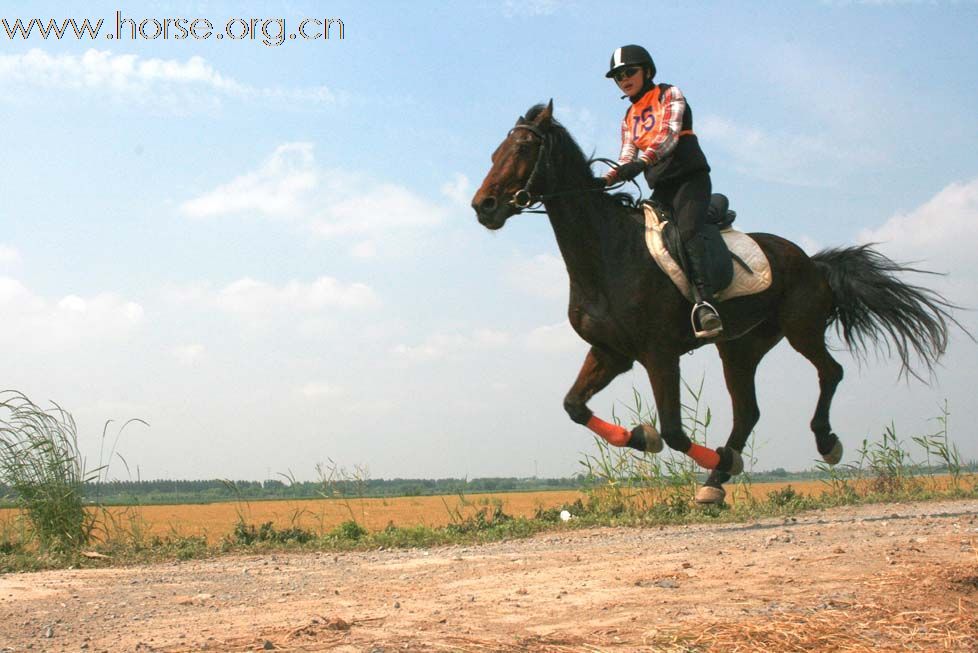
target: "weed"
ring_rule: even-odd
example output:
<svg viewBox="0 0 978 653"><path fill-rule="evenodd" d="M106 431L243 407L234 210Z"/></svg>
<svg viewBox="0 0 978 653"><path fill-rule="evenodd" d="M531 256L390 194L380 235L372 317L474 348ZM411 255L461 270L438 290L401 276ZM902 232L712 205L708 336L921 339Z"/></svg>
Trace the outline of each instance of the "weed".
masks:
<svg viewBox="0 0 978 653"><path fill-rule="evenodd" d="M15 493L18 505L24 510L42 549L74 550L88 543L94 526L93 516L85 510L82 492L83 483L98 477L98 470L86 473L78 445L76 425L71 415L55 403L47 410L36 405L20 392L6 391L0 397L0 477Z"/></svg>
<svg viewBox="0 0 978 653"><path fill-rule="evenodd" d="M790 514L805 509L817 506L817 501L811 498L798 493L790 484L779 490L769 492L767 496L767 504L771 507Z"/></svg>
<svg viewBox="0 0 978 653"><path fill-rule="evenodd" d="M349 520L340 524L330 535L336 539L356 542L360 540L369 532L355 520Z"/></svg>
<svg viewBox="0 0 978 653"><path fill-rule="evenodd" d="M951 489L955 492L960 492L961 488L962 464L959 450L956 444L950 441L949 432L949 420L950 414L946 398L939 416L935 418L939 425L938 431L933 434L913 437L913 441L925 451L928 471L935 471L931 463L932 456L942 463L936 470L940 471L946 471L950 477Z"/></svg>
<svg viewBox="0 0 978 653"><path fill-rule="evenodd" d="M918 467L904 447L903 443L896 434L895 425L892 423L884 429L881 440L871 443L865 438L859 451L860 457L860 467L864 465L869 475L869 484L871 491L881 495L897 495L909 493L919 489L919 485L914 478L914 471Z"/></svg>
<svg viewBox="0 0 978 653"><path fill-rule="evenodd" d="M361 520L365 520L365 511L364 500L369 479L369 473L366 466L356 465L351 473L328 458L329 464L325 466L321 463L317 463L316 467L320 488L318 493L322 498L342 500L344 506L349 513L352 521L357 522L357 516L354 511L351 498L356 497L359 503Z"/></svg>
<svg viewBox="0 0 978 653"><path fill-rule="evenodd" d="M547 508L538 507L535 512L533 519L549 523L559 523L561 520L561 513L566 510L571 515L578 518L582 517L588 512L580 498L574 502L569 504L564 504L559 507Z"/></svg>
<svg viewBox="0 0 978 653"><path fill-rule="evenodd" d="M253 524L246 524L240 521L236 524L229 541L233 544L249 546L258 543L293 543L304 544L316 538L312 532L294 526L284 529L276 529L272 522L265 522L256 528Z"/></svg>
<svg viewBox="0 0 978 653"><path fill-rule="evenodd" d="M819 459L815 466L816 471L820 474L822 483L827 487L822 496L827 505L846 505L858 502L859 496L853 481L861 476L861 470L859 466L849 463L842 465L831 465Z"/></svg>

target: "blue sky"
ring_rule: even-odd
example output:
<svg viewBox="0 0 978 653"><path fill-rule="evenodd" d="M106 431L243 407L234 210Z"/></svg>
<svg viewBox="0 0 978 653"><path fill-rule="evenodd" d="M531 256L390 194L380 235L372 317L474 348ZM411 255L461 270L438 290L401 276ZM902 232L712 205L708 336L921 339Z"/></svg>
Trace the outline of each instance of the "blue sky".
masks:
<svg viewBox="0 0 978 653"><path fill-rule="evenodd" d="M878 240L889 255L949 274L926 281L963 305L978 306L978 268L971 250L978 234L978 52L978 4L971 2L652 3L639 20L603 3L484 0L470 3L168 3L125 6L126 18L208 18L220 30L230 18L282 18L291 32L303 18L341 18L346 38L264 45L258 40L154 40L0 39L0 111L5 141L0 164L0 291L5 387L20 389L37 401L55 400L76 414L84 447L95 453L104 420L141 417L152 425L130 429L118 448L143 477L260 477L290 470L299 478L313 477L317 461L365 466L373 477L570 475L592 438L566 418L560 403L588 347L566 326L566 276L548 223L541 216L519 216L498 234L479 227L467 203L488 169L489 155L520 113L553 97L557 114L586 151L613 157L624 103L604 75L611 50L624 43L643 43L655 56L661 80L680 85L694 110L696 130L713 168L714 189L730 196L741 229L782 234L812 253L823 247ZM850 452L893 420L904 437L932 430L943 399L950 401L952 434L967 457L978 457L974 395L978 346L957 335L933 384L897 382L897 366L884 360L860 365L840 352L847 376L836 397L832 422ZM807 426L818 391L814 370L783 343L761 365L758 381L762 418L756 430L760 468L807 468L816 454ZM713 445L725 439L730 417L715 350L684 358L684 375L694 383L705 377L705 398L714 413ZM117 5L91 2L82 9L43 3L7 3L3 18L103 18L112 29ZM621 413L634 388L649 395L647 378L637 367L590 403L599 416ZM960 320L978 333L975 312L964 312Z"/></svg>

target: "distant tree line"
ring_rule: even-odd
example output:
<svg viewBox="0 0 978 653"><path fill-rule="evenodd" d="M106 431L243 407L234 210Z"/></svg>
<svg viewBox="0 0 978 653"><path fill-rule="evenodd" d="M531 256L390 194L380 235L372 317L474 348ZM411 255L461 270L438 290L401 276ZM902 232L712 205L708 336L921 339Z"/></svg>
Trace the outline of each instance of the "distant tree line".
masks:
<svg viewBox="0 0 978 653"><path fill-rule="evenodd" d="M459 494L521 492L556 490L582 490L593 486L595 481L582 474L564 478L525 478L509 477L418 479L401 479L342 478L338 480L302 481L270 479L261 481L215 479L207 480L181 480L167 479L128 481L117 480L84 484L84 495L88 501L109 504L134 504L209 503L219 501L252 500L424 496ZM752 483L825 479L826 474L817 470L790 472L781 467L770 471L751 473ZM0 481L0 505L10 505L17 499L11 488ZM961 467L964 473L978 473L978 464L972 462ZM917 467L918 473L945 473L945 469Z"/></svg>
<svg viewBox="0 0 978 653"><path fill-rule="evenodd" d="M247 500L419 496L457 494L540 491L583 488L586 482L582 477L544 479L540 478L492 477L473 479L444 478L440 479L348 479L325 481L286 481L275 479L261 481L213 479L209 480L180 480L168 479L125 481L118 480L84 484L84 496L90 501L110 504L121 503L159 504L164 503L202 503L243 499ZM0 482L0 501L14 500L12 489Z"/></svg>

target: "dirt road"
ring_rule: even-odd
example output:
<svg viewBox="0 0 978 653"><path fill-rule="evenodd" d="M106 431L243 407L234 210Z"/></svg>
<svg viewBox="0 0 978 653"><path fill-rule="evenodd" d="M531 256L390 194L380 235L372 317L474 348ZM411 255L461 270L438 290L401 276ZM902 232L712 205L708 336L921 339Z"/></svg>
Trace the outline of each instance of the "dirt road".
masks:
<svg viewBox="0 0 978 653"><path fill-rule="evenodd" d="M0 652L29 651L355 651L391 653L397 651L799 651L978 650L978 500L834 509L752 524L634 529L565 530L521 541L481 546L334 554L294 554L222 558L120 569L76 570L0 576Z"/></svg>

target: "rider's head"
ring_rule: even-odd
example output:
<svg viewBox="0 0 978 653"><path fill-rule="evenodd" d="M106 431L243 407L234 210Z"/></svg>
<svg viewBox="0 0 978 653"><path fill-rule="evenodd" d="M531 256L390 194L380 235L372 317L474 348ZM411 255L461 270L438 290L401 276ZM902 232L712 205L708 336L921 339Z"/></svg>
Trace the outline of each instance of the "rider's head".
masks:
<svg viewBox="0 0 978 653"><path fill-rule="evenodd" d="M606 78L613 78L621 89L626 95L633 96L650 84L656 73L655 63L646 49L637 45L626 45L616 49L612 54L609 69L606 74Z"/></svg>

